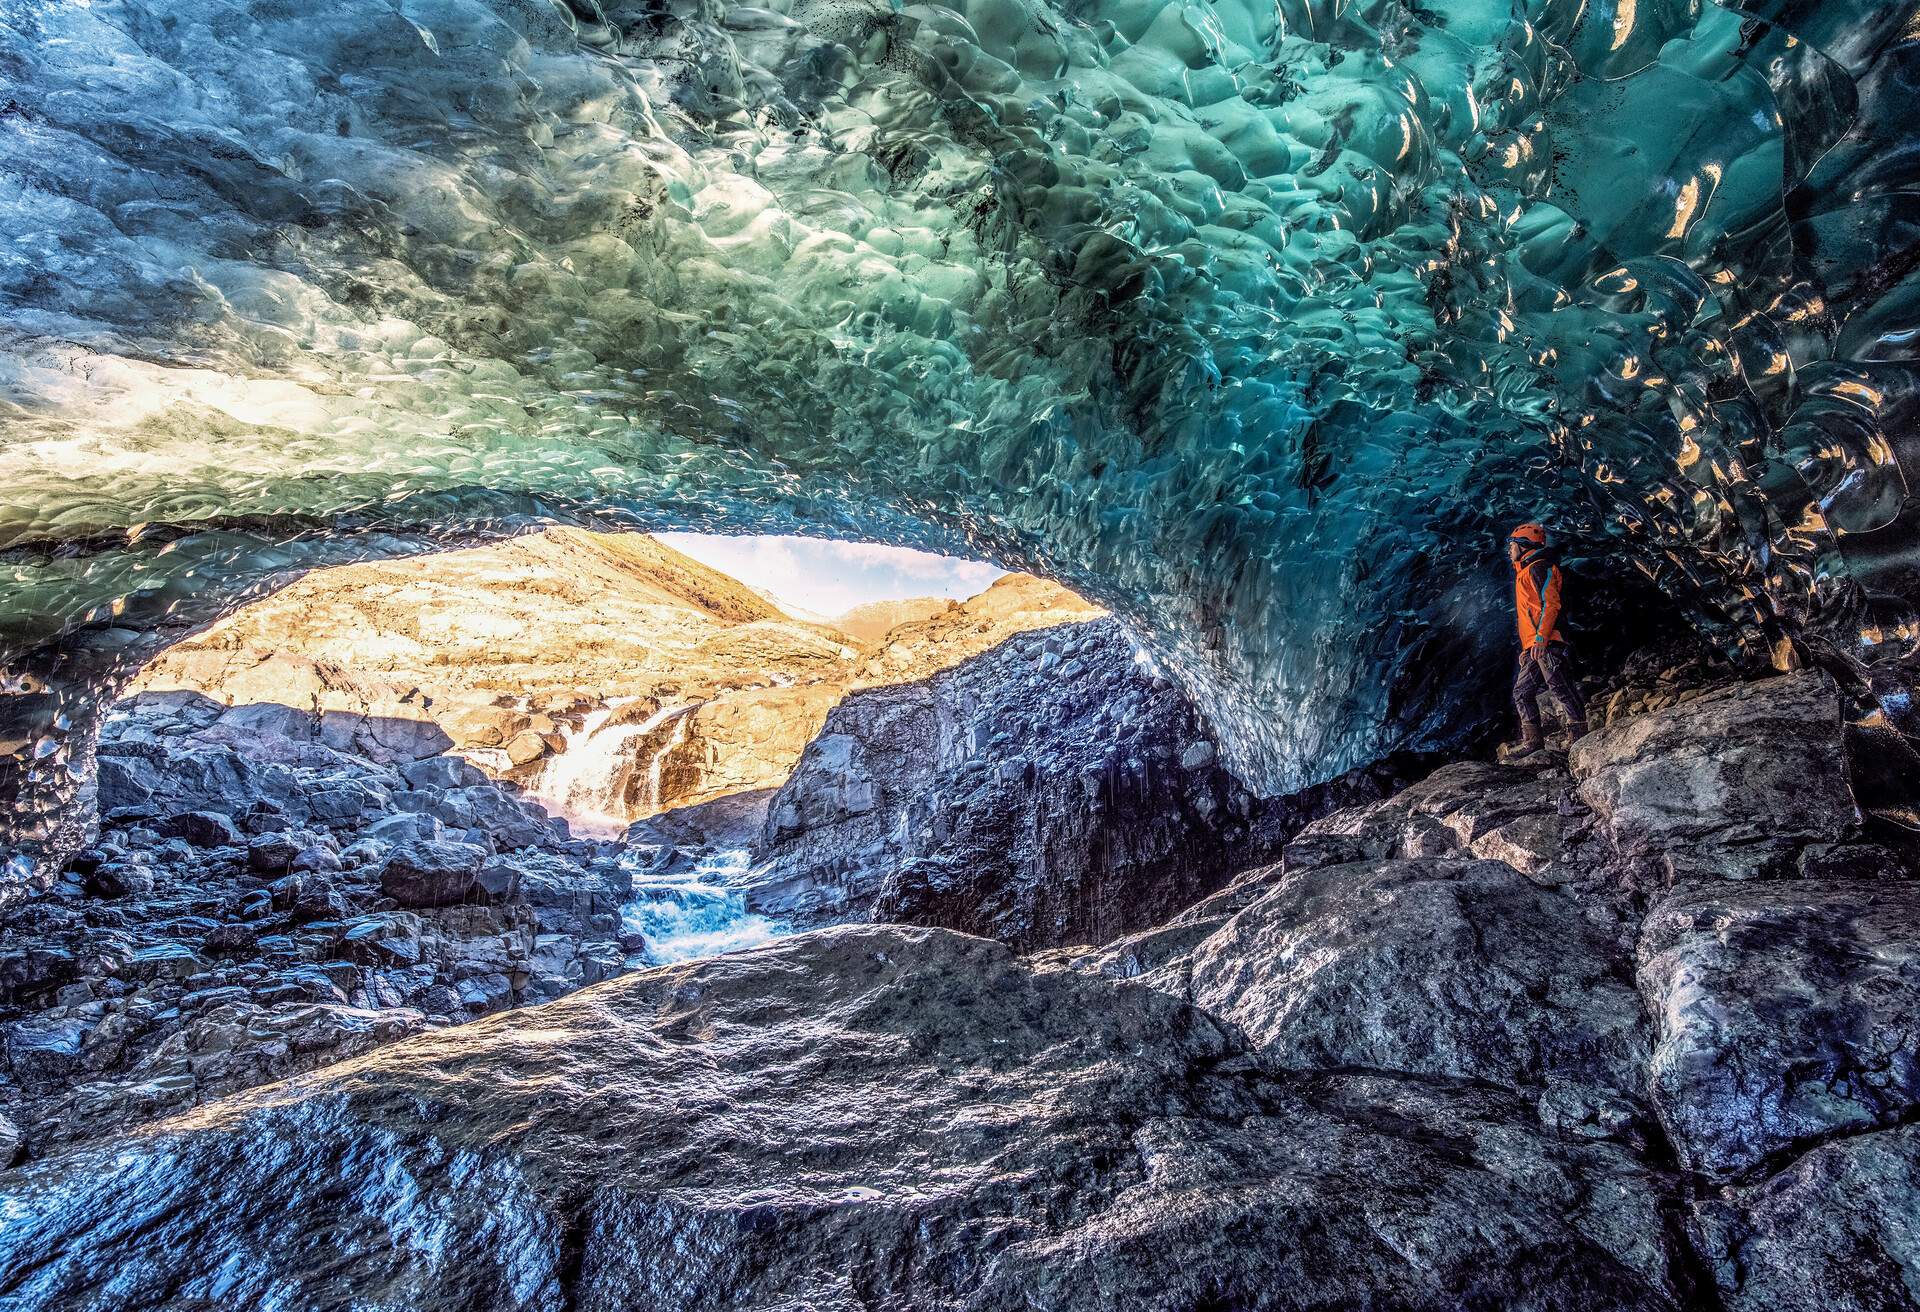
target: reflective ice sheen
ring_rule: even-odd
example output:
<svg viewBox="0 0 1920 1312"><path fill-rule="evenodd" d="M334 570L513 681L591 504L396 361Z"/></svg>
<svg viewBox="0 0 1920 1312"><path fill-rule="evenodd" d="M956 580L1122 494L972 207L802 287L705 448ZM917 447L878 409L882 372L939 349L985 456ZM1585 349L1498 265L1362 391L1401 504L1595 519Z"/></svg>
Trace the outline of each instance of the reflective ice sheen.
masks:
<svg viewBox="0 0 1920 1312"><path fill-rule="evenodd" d="M568 0L105 0L88 5L11 0L0 18L0 407L8 490L0 516L0 646L8 676L0 726L22 835L51 834L84 761L90 702L160 642L315 563L416 550L543 520L840 534L943 548L1053 574L1118 611L1218 718L1232 762L1267 789L1295 785L1455 728L1504 655L1497 543L1514 518L1546 518L1605 566L1601 589L1637 572L1727 645L1763 651L1785 632L1824 644L1889 688L1911 668L1920 582L1908 472L1920 458L1920 141L1920 25L1913 0L1486 0L965 1L951 7L830 0Z"/></svg>

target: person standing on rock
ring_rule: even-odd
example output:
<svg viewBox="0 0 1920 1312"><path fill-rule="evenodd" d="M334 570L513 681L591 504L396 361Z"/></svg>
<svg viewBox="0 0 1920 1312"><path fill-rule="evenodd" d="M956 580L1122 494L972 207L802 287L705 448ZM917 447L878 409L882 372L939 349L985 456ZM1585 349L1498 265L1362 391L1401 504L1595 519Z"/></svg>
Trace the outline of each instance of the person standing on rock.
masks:
<svg viewBox="0 0 1920 1312"><path fill-rule="evenodd" d="M1513 688L1513 701L1521 722L1520 752L1534 752L1545 745L1537 699L1543 688L1551 692L1564 711L1570 742L1587 733L1585 705L1567 670L1567 646L1558 625L1562 610L1563 572L1555 552L1549 548L1543 526L1527 522L1514 529L1508 540L1509 557L1515 572L1515 598L1520 648L1518 669Z"/></svg>

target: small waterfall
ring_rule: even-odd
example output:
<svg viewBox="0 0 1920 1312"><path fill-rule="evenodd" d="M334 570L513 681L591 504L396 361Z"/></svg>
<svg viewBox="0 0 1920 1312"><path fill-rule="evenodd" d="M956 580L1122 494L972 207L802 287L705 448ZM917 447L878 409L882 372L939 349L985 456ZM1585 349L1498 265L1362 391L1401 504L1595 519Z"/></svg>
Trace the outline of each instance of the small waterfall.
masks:
<svg viewBox="0 0 1920 1312"><path fill-rule="evenodd" d="M749 869L750 854L743 850L723 849L706 853L688 870L675 873L636 872L633 897L622 909L623 925L644 935L648 943L641 957L628 964L636 966L659 965L759 946L794 932L788 924L748 910L743 895L736 885Z"/></svg>
<svg viewBox="0 0 1920 1312"><path fill-rule="evenodd" d="M643 812L656 809L665 754L685 738L687 718L694 705L664 707L639 723L606 726L618 706L604 707L589 713L578 730L563 730L566 746L551 759L530 794L581 832L619 833L635 818L621 802L622 785L630 760L628 746L644 739L669 720L679 717L668 743L655 751L647 765L648 794Z"/></svg>
<svg viewBox="0 0 1920 1312"><path fill-rule="evenodd" d="M669 754L684 742L688 731L694 706L687 706L677 717L665 743L654 751L648 764L647 789L644 798L643 814L650 814L662 809L662 788L665 762Z"/></svg>

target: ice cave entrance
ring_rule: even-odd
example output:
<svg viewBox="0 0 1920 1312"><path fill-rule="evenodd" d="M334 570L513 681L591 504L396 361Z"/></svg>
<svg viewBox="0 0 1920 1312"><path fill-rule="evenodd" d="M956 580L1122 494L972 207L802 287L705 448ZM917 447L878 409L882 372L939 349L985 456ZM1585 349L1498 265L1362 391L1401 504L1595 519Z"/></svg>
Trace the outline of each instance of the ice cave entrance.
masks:
<svg viewBox="0 0 1920 1312"><path fill-rule="evenodd" d="M982 563L878 544L791 537L611 534L556 527L483 548L317 570L168 650L143 671L114 716L123 728L153 706L194 698L200 718L261 761L339 758L341 776L358 788L384 771L419 775L419 762L449 756L445 779L486 777L563 821L574 839L618 846L634 885L621 920L646 941L643 965L682 960L764 942L785 927L753 911L742 893L766 808L834 706L859 689L922 679L985 651L1018 632L1091 618L1102 612L1059 585ZM506 842L460 801L412 792L383 799L368 816L367 833Z"/></svg>

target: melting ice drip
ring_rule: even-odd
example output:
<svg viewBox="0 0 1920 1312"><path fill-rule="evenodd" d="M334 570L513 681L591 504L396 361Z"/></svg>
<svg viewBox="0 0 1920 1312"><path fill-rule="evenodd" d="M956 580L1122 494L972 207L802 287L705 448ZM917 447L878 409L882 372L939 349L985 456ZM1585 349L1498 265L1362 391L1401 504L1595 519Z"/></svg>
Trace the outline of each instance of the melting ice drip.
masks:
<svg viewBox="0 0 1920 1312"><path fill-rule="evenodd" d="M607 726L617 706L608 706L589 713L578 729L563 729L565 745L541 775L532 793L552 811L567 818L576 831L619 833L634 819L658 809L666 756L685 739L693 705L664 707L641 722ZM636 807L629 808L622 799L628 768L633 759L629 746L641 742L671 719L675 723L666 741L654 749L645 767L646 788Z"/></svg>
<svg viewBox="0 0 1920 1312"><path fill-rule="evenodd" d="M750 865L750 854L744 850L728 849L709 854L684 871L667 874L636 874L633 898L623 908L623 928L644 934L648 942L641 963L654 966L758 946L793 932L790 925L747 910L744 896L734 884Z"/></svg>

